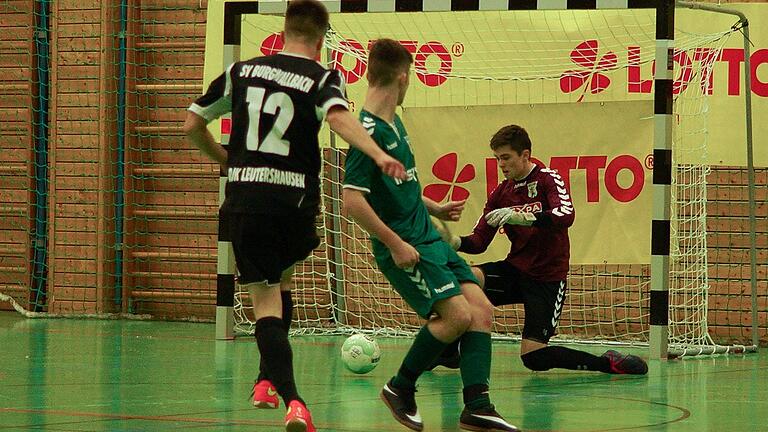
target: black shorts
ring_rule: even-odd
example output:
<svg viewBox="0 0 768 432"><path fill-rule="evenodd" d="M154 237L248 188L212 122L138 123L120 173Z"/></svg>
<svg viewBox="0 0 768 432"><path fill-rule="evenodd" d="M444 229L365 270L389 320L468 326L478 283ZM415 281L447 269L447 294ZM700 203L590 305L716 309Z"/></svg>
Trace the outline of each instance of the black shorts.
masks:
<svg viewBox="0 0 768 432"><path fill-rule="evenodd" d="M317 234L315 215L311 214L298 214L296 213L262 214L230 213L222 214L233 248L238 270L238 283L245 284L260 282L275 284L280 281L282 272L298 261L304 260L321 242Z"/></svg>
<svg viewBox="0 0 768 432"><path fill-rule="evenodd" d="M506 261L484 263L478 267L484 272L485 283L483 288L488 298L494 306L523 303L525 315L522 337L543 343L547 343L554 334L566 296L566 281L545 282L535 280L526 275Z"/></svg>

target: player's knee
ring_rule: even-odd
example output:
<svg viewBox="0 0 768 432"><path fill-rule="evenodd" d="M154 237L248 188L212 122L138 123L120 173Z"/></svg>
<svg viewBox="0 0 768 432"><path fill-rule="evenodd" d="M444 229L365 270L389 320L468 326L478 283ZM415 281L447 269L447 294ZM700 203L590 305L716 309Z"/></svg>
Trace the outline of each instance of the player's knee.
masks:
<svg viewBox="0 0 768 432"><path fill-rule="evenodd" d="M473 314L472 318L473 322L473 327L477 328L490 330L493 323L493 306L487 299L483 298L482 301L478 301L477 304L472 305Z"/></svg>
<svg viewBox="0 0 768 432"><path fill-rule="evenodd" d="M525 367L533 371L544 371L548 370L552 368L551 364L551 360L548 354L545 349L538 349L521 355L521 359Z"/></svg>
<svg viewBox="0 0 768 432"><path fill-rule="evenodd" d="M460 309L453 309L448 317L447 315L445 321L450 329L453 337L457 338L468 329L472 322L472 315L470 311L465 308Z"/></svg>
<svg viewBox="0 0 768 432"><path fill-rule="evenodd" d="M468 329L471 324L473 319L472 314L469 310L464 309L456 312L453 318L453 325L458 335L462 334Z"/></svg>
<svg viewBox="0 0 768 432"><path fill-rule="evenodd" d="M458 337L466 331L472 322L472 316L471 307L463 296L455 296L448 299L440 300L436 311L439 315L441 326L444 326L445 330L450 333L450 336L454 338Z"/></svg>

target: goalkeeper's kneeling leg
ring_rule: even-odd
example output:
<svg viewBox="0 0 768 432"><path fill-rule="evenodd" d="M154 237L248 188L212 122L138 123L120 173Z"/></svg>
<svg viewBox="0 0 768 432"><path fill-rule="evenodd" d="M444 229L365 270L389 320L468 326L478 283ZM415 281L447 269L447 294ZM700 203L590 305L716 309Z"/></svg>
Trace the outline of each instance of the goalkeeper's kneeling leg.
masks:
<svg viewBox="0 0 768 432"><path fill-rule="evenodd" d="M521 355L521 359L525 367L533 371L545 371L554 367L551 356L546 347L546 348L535 350Z"/></svg>
<svg viewBox="0 0 768 432"><path fill-rule="evenodd" d="M647 373L647 364L638 356L626 355L610 350L600 357L590 353L560 346L548 346L543 348L521 355L522 363L529 369L536 371L544 371L555 368L588 371L599 371L609 373L619 373L642 374Z"/></svg>

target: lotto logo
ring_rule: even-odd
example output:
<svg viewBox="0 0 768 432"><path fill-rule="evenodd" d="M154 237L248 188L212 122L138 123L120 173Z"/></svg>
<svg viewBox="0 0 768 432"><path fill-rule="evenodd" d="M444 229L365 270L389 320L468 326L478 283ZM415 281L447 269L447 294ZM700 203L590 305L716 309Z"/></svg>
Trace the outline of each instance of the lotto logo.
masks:
<svg viewBox="0 0 768 432"><path fill-rule="evenodd" d="M639 46L627 46L625 52L602 49L599 40L590 39L579 43L569 54L570 59L575 67L563 72L560 77L560 90L564 93L581 92L578 101L582 101L587 93L595 95L603 92L611 86L612 78L626 69L627 94L648 94L652 92L656 68L655 61L642 61L643 49ZM673 94L677 95L687 90L690 85L699 85L702 93L709 95L714 93L717 74L722 72L718 65L724 63L727 69L725 78L728 96L737 96L741 94L742 66L744 59L744 50L736 48L725 48L721 51L706 47L699 47L687 50L673 49L670 67L674 68ZM763 64L768 63L768 49L762 48L753 51L750 57L751 87L753 94L764 97L768 96L768 81L761 80L757 73L758 68ZM713 63L714 67L703 67Z"/></svg>
<svg viewBox="0 0 768 432"><path fill-rule="evenodd" d="M615 53L610 50L598 58L599 44L597 40L587 40L578 45L570 54L571 61L580 67L580 69L568 70L561 75L560 82L561 91L565 93L570 93L578 90L584 86L584 90L578 100L579 102L583 100L584 94L588 87L591 94L596 94L605 90L610 84L610 78L604 72L608 71L615 68L617 64L617 57Z"/></svg>
<svg viewBox="0 0 768 432"><path fill-rule="evenodd" d="M553 156L550 160L548 167L557 171L570 189L571 171L582 172L585 178L587 202L600 202L601 180L610 197L620 202L630 202L637 198L643 190L645 183L645 169L653 169L653 156L647 156L645 160L645 168L643 163L633 155L624 154L615 157L608 161L608 156L599 155L567 156ZM619 174L625 170L630 174L631 182L626 187L619 182ZM542 162L534 158L531 158L534 163L544 166Z"/></svg>
<svg viewBox="0 0 768 432"><path fill-rule="evenodd" d="M461 184L466 184L475 178L475 167L470 164L466 164L459 171L458 166L458 153L449 153L440 157L433 165L432 172L442 183L438 183L427 185L424 189L424 195L437 202L442 202L447 196L450 200L459 201L468 198L471 193L464 187L458 185Z"/></svg>
<svg viewBox="0 0 768 432"><path fill-rule="evenodd" d="M410 52L414 55L414 70L418 80L428 87L438 87L445 83L453 68L454 59L462 56L464 52L464 44L457 42L452 44L450 50L440 41L428 41L423 43L413 40L400 40L399 42ZM365 76L367 68L367 55L373 41L368 41L367 46L354 39L345 39L339 42L339 49L331 49L331 67L341 72L348 84L353 84ZM282 33L273 33L263 40L261 46L261 52L265 55L270 55L278 53L283 49L284 43Z"/></svg>
<svg viewBox="0 0 768 432"><path fill-rule="evenodd" d="M646 175L653 167L653 158L650 154L642 161L633 155L622 154L610 158L606 155L552 156L547 164L536 158L531 158L532 162L542 167L548 167L557 171L574 199L578 200L583 199L588 203L597 203L605 199L600 191L607 191L609 197L617 202L628 203L639 197L646 185ZM435 201L467 199L470 195L469 186L476 177L476 167L470 163L460 164L457 152L441 155L434 163L431 170L438 181L424 186L424 195ZM486 197L495 189L501 180L497 163L494 158L486 158L485 163L485 173ZM579 175L584 185L586 190L571 190L571 181Z"/></svg>

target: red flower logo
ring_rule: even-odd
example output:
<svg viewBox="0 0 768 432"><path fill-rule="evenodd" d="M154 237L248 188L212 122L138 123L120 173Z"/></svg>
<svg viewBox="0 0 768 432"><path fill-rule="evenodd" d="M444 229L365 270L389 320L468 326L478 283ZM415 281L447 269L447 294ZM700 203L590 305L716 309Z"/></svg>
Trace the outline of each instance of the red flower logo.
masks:
<svg viewBox="0 0 768 432"><path fill-rule="evenodd" d="M467 189L455 185L462 183L467 183L475 178L475 169L473 165L469 164L465 165L457 175L458 160L457 153L449 153L439 158L434 164L432 168L432 173L439 179L449 184L440 183L427 185L424 189L424 195L437 202L441 202L449 195L451 200L456 201L468 198L470 193Z"/></svg>
<svg viewBox="0 0 768 432"><path fill-rule="evenodd" d="M570 93L579 89L584 85L584 89L578 100L580 102L583 98L588 86L590 93L595 94L602 92L610 85L610 80L608 76L600 72L608 71L617 67L617 58L616 54L610 51L598 59L598 40L588 40L579 44L570 54L570 60L584 68L577 70L568 70L561 75L560 82L560 88L565 93Z"/></svg>

